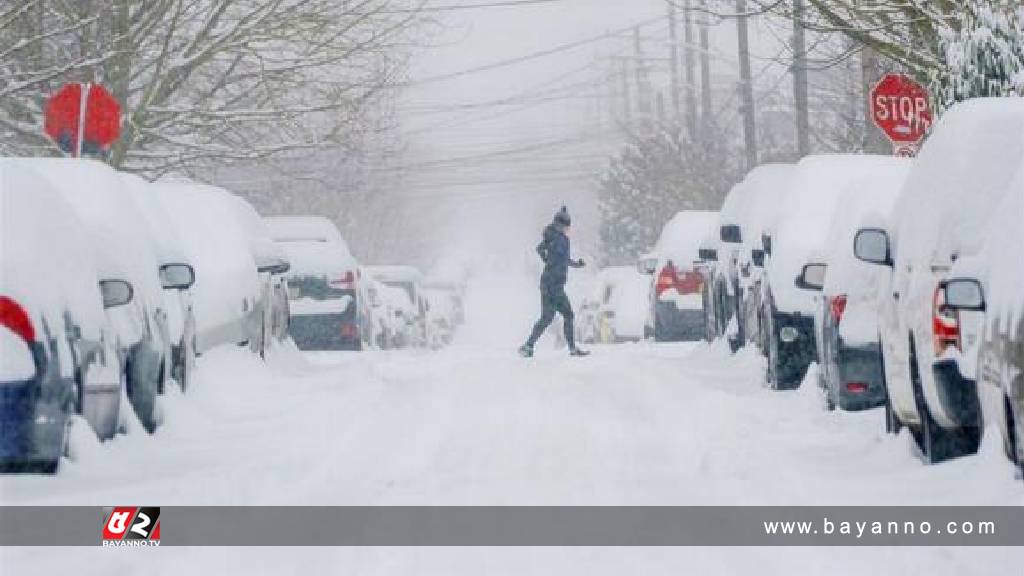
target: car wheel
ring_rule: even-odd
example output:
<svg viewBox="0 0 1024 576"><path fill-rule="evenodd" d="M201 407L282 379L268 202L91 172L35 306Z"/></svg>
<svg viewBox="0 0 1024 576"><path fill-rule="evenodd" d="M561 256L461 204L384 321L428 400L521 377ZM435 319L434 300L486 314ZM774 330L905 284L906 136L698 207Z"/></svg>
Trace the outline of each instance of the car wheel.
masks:
<svg viewBox="0 0 1024 576"><path fill-rule="evenodd" d="M926 462L930 464L938 463L946 459L943 449L945 445L942 430L933 419L924 397L916 353L916 346L911 336L909 347L909 353L910 375L914 398L920 421L914 435L915 440Z"/></svg>

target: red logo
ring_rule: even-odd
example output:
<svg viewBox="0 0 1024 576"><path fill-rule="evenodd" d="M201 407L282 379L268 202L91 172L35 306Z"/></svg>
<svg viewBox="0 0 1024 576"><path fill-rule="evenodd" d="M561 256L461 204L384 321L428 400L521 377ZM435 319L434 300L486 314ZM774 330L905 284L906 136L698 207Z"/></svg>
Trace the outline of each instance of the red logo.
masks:
<svg viewBox="0 0 1024 576"><path fill-rule="evenodd" d="M160 537L160 507L114 507L109 509L104 518L103 529L103 545L138 546L159 545Z"/></svg>

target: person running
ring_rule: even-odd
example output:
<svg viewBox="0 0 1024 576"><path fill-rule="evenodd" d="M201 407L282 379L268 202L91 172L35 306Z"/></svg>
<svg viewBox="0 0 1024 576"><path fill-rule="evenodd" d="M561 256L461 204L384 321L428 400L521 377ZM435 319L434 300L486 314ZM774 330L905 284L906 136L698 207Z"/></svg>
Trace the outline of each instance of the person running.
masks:
<svg viewBox="0 0 1024 576"><path fill-rule="evenodd" d="M544 228L543 239L536 249L545 265L540 281L541 305L542 310L540 319L536 323L527 341L519 350L521 356L532 357L535 344L545 330L552 321L556 311L562 316L565 339L571 356L587 356L589 352L578 348L575 343L573 322L574 314L568 297L564 290L569 267L580 268L585 265L582 259L572 260L570 256L570 244L568 236L571 220L565 205L555 215L552 223Z"/></svg>

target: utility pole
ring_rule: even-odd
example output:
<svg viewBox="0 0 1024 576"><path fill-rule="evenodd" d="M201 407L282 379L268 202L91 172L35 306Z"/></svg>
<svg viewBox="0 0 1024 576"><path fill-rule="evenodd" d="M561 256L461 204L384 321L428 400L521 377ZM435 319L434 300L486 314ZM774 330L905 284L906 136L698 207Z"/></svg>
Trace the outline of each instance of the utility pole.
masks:
<svg viewBox="0 0 1024 576"><path fill-rule="evenodd" d="M630 89L627 63L625 59L620 62L620 75L622 91L622 102L623 106L622 111L623 127L631 129L632 119L631 100L630 95Z"/></svg>
<svg viewBox="0 0 1024 576"><path fill-rule="evenodd" d="M697 134L697 108L695 87L696 83L695 64L693 56L694 48L694 41L691 0L684 0L684 56L686 102L687 116L686 120L691 140L696 140Z"/></svg>
<svg viewBox="0 0 1024 576"><path fill-rule="evenodd" d="M679 68L677 22L675 5L669 2L668 9L670 44L670 79L671 99L675 121L681 120L682 114L680 101Z"/></svg>
<svg viewBox="0 0 1024 576"><path fill-rule="evenodd" d="M804 0L793 0L793 69L795 113L798 156L802 158L810 153L809 122L809 108L806 46L805 33L803 24Z"/></svg>
<svg viewBox="0 0 1024 576"><path fill-rule="evenodd" d="M711 86L709 31L707 17L707 0L699 0L702 11L699 23L700 53L701 88L701 138L706 139L709 135L712 127Z"/></svg>
<svg viewBox="0 0 1024 576"><path fill-rule="evenodd" d="M640 130L645 134L649 133L652 126L652 113L651 88L643 55L641 43L640 30L638 26L633 29L635 68L635 80L637 88L637 113L640 123Z"/></svg>
<svg viewBox="0 0 1024 576"><path fill-rule="evenodd" d="M751 170L757 165L758 159L755 113L749 48L748 23L746 0L736 0L738 49L740 83L739 87L746 153L746 170Z"/></svg>

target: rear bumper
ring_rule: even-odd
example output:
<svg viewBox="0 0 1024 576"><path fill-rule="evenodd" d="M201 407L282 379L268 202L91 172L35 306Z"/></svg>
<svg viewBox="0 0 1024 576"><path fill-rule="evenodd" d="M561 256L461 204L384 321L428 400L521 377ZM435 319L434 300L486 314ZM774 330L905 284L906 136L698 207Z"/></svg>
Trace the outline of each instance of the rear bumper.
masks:
<svg viewBox="0 0 1024 576"><path fill-rule="evenodd" d="M878 345L849 346L840 341L837 352L838 357L830 360L832 362L829 386L835 403L844 410L861 410L883 405L886 398L886 390L884 384L881 352ZM864 392L852 392L846 386L850 383L861 383L867 386Z"/></svg>
<svg viewBox="0 0 1024 576"><path fill-rule="evenodd" d="M933 366L933 373L936 391L940 401L943 413L960 427L975 427L981 425L980 408L976 382L963 376L956 361L952 360L937 361Z"/></svg>
<svg viewBox="0 0 1024 576"><path fill-rule="evenodd" d="M362 345L358 325L355 319L344 318L342 315L330 314L320 315L295 315L290 318L288 332L297 346L301 350L345 350L354 351L361 350ZM353 327L346 329L345 325ZM342 332L349 329L351 332Z"/></svg>
<svg viewBox="0 0 1024 576"><path fill-rule="evenodd" d="M680 309L672 302L656 301L654 312L654 334L657 341L695 341L704 339L706 333L704 311L700 309Z"/></svg>
<svg viewBox="0 0 1024 576"><path fill-rule="evenodd" d="M47 387L35 379L28 381L0 383L0 466L3 470L16 471L38 464L53 463L59 460L63 449L64 431L69 414L70 403L67 396L74 388L70 382L59 381Z"/></svg>

